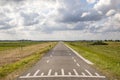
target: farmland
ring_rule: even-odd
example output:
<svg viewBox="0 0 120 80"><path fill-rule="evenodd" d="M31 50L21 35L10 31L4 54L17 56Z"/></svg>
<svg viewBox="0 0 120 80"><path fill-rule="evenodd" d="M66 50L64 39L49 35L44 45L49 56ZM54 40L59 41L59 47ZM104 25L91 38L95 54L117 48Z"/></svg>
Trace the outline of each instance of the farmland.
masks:
<svg viewBox="0 0 120 80"><path fill-rule="evenodd" d="M21 47L23 47L35 44L39 43L39 44L44 42L40 42L30 41L11 41L13 42L7 41L2 41L4 42L0 42L0 51L8 50L11 49Z"/></svg>
<svg viewBox="0 0 120 80"><path fill-rule="evenodd" d="M90 45L94 42L87 42L83 41L85 42L81 42L77 41L79 42L68 42L66 43L80 54L86 58L87 59L94 63L93 67L97 67L95 68L98 69L112 80L119 80L120 78L120 42L104 42L108 44L109 45Z"/></svg>
<svg viewBox="0 0 120 80"><path fill-rule="evenodd" d="M44 54L45 53L55 46L56 44L56 42L42 42L26 41L22 41L24 42L18 41L14 41L16 42L0 42L0 49L1 47L0 54L0 79L3 80L12 80L23 71L24 71L25 68L28 68L38 61ZM12 74L12 78L11 76Z"/></svg>

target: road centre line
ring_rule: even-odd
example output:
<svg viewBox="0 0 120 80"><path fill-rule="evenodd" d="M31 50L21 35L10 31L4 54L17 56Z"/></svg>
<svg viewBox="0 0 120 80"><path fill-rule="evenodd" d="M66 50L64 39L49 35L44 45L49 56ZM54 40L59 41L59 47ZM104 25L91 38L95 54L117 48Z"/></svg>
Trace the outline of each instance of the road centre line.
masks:
<svg viewBox="0 0 120 80"><path fill-rule="evenodd" d="M74 61L75 62L76 62L75 58Z"/></svg>
<svg viewBox="0 0 120 80"><path fill-rule="evenodd" d="M47 60L47 63L49 63L49 60Z"/></svg>
<svg viewBox="0 0 120 80"><path fill-rule="evenodd" d="M81 56L80 54L67 45L65 43L66 48L67 47L79 57L84 61L89 64L93 65L94 64L90 61Z"/></svg>
<svg viewBox="0 0 120 80"><path fill-rule="evenodd" d="M77 63L76 64L79 68L80 65Z"/></svg>
<svg viewBox="0 0 120 80"><path fill-rule="evenodd" d="M74 57L71 58L74 59Z"/></svg>

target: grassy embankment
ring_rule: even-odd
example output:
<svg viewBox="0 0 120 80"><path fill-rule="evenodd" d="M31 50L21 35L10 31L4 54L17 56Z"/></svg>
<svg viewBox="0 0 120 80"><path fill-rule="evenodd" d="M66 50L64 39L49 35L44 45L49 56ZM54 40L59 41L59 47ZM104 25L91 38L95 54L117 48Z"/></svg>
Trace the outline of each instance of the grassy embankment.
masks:
<svg viewBox="0 0 120 80"><path fill-rule="evenodd" d="M108 45L92 45L91 46L92 42L67 42L67 44L83 56L87 59L94 63L94 66L102 72L107 76L111 79L109 80L120 80L120 42L108 42L107 41Z"/></svg>
<svg viewBox="0 0 120 80"><path fill-rule="evenodd" d="M1 66L0 69L0 79L3 80L14 80L15 76L16 77L21 73L27 68L27 69L39 60L42 56L43 55L53 47L54 47L56 43L54 42L43 42L39 44L37 42L37 44L25 47L24 47L22 51L24 54L21 54L20 52L21 56L19 56L19 60L12 61L11 63L7 63L7 64ZM13 55L19 54L20 53L19 52L15 54L16 53L12 54L11 52L15 51L13 50L11 51L10 49L9 53L5 54L4 56L8 54ZM30 54L29 54L31 51L34 51ZM7 57L10 58L11 58L11 56ZM29 55L23 55L26 54L27 54ZM14 58L16 58L15 56Z"/></svg>

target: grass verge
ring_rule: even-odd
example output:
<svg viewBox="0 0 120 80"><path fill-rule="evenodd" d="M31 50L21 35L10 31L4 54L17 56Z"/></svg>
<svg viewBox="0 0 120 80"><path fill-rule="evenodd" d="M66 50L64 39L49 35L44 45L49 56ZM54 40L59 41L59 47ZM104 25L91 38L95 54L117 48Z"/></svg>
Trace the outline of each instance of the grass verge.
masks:
<svg viewBox="0 0 120 80"><path fill-rule="evenodd" d="M67 42L68 45L79 53L84 57L94 63L94 66L107 76L111 79L109 80L120 80L120 43L114 43L116 42L112 43L113 42L108 43L108 45L91 45L91 42Z"/></svg>
<svg viewBox="0 0 120 80"><path fill-rule="evenodd" d="M14 72L19 69L23 71L24 71L23 67L24 69L26 65L28 67L27 65L31 66L32 65L38 61L42 56L43 54L47 52L54 46L55 46L55 42L54 44L50 46L50 45L44 48L33 54L18 61L17 62L2 66L1 68L0 66L0 79L3 80L12 80L15 78L13 77L8 78L7 75L12 74L10 73ZM32 63L32 64L31 65L31 63Z"/></svg>

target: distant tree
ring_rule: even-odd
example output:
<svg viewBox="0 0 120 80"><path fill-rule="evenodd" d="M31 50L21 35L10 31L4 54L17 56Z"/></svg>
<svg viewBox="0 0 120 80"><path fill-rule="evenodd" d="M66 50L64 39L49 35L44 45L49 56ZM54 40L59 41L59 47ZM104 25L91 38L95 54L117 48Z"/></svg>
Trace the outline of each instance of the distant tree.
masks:
<svg viewBox="0 0 120 80"><path fill-rule="evenodd" d="M104 41L95 41L97 42L93 42L92 45L107 45L109 44L102 42Z"/></svg>

